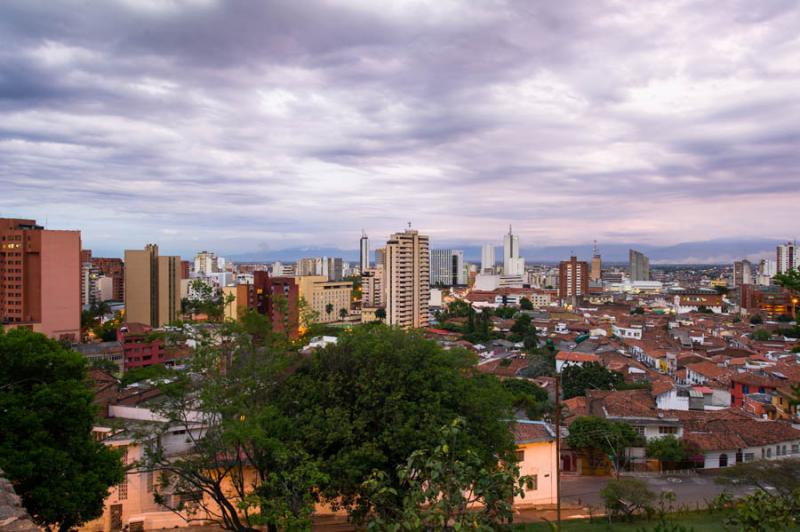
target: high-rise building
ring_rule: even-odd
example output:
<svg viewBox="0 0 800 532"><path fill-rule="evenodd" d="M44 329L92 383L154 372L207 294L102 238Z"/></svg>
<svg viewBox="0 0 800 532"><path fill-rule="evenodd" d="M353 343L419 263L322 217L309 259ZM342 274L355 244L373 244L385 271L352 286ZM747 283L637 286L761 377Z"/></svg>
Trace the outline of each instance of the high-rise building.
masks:
<svg viewBox="0 0 800 532"><path fill-rule="evenodd" d="M299 288L293 277L270 277L267 271L254 271L255 307L257 312L268 317L273 329L278 332L284 332L291 338L298 338L299 329Z"/></svg>
<svg viewBox="0 0 800 532"><path fill-rule="evenodd" d="M598 249L597 245L595 240L593 248L593 252L591 266L590 281L595 282L600 282L602 277L602 265L601 256Z"/></svg>
<svg viewBox="0 0 800 532"><path fill-rule="evenodd" d="M298 289L298 296L304 301L308 308L316 314L316 323L328 323L342 320L342 309L348 315L350 314L353 285L352 281L330 281L324 276L306 276L295 278ZM307 326L309 322L302 325Z"/></svg>
<svg viewBox="0 0 800 532"><path fill-rule="evenodd" d="M481 273L492 273L494 272L496 260L495 255L495 246L492 244L483 244L481 251Z"/></svg>
<svg viewBox="0 0 800 532"><path fill-rule="evenodd" d="M575 296L578 297L588 294L589 284L589 268L587 262L583 261L578 261L576 257L572 256L569 261L561 261L559 268L559 288L558 292L559 298L563 299Z"/></svg>
<svg viewBox="0 0 800 532"><path fill-rule="evenodd" d="M429 314L428 306L430 297L429 256L429 236L419 234L417 230L408 229L403 232L393 234L387 242L385 249L385 285L387 322L392 325L417 328L428 326Z"/></svg>
<svg viewBox="0 0 800 532"><path fill-rule="evenodd" d="M430 282L431 286L458 286L465 285L464 255L462 250L439 249L430 251Z"/></svg>
<svg viewBox="0 0 800 532"><path fill-rule="evenodd" d="M649 259L642 253L632 249L629 249L629 265L630 281L649 281L650 279Z"/></svg>
<svg viewBox="0 0 800 532"><path fill-rule="evenodd" d="M384 307L386 302L385 299L385 291L383 290L384 280L384 268L382 265L375 268L371 268L366 270L361 273L362 304L362 308L371 308Z"/></svg>
<svg viewBox="0 0 800 532"><path fill-rule="evenodd" d="M181 299L180 256L159 256L157 244L147 244L143 250L125 250L125 307L126 321L130 323L141 323L155 328L170 324L179 318L181 307Z"/></svg>
<svg viewBox="0 0 800 532"><path fill-rule="evenodd" d="M732 286L737 287L745 285L753 284L753 277L752 264L747 259L739 261L735 261L733 267L733 273Z"/></svg>
<svg viewBox="0 0 800 532"><path fill-rule="evenodd" d="M787 242L784 244L778 245L776 249L776 259L777 273L785 273L791 269L800 269L800 255L798 251L796 242Z"/></svg>
<svg viewBox="0 0 800 532"><path fill-rule="evenodd" d="M111 279L111 296L109 299L116 301L124 301L124 264L122 259L118 258L113 258L91 257L90 260L93 266L99 269L103 277L107 277Z"/></svg>
<svg viewBox="0 0 800 532"><path fill-rule="evenodd" d="M202 251L197 253L194 263L194 271L196 276L207 276L213 273L217 273L219 270L217 256L212 252Z"/></svg>
<svg viewBox="0 0 800 532"><path fill-rule="evenodd" d="M0 326L7 328L24 326L56 339L80 340L81 284L81 236L79 231L48 230L36 224L36 220L0 218Z"/></svg>
<svg viewBox="0 0 800 532"><path fill-rule="evenodd" d="M525 263L524 259L520 257L519 241L519 237L513 234L511 226L509 224L509 232L504 237L504 256L503 271L504 275L522 276L525 270Z"/></svg>
<svg viewBox="0 0 800 532"><path fill-rule="evenodd" d="M191 262L187 260L182 260L180 264L180 279L189 279L191 272Z"/></svg>
<svg viewBox="0 0 800 532"><path fill-rule="evenodd" d="M359 262L360 271L362 272L366 270L370 267L369 250L369 241L366 234L362 229L362 235L360 239L360 264Z"/></svg>
<svg viewBox="0 0 800 532"><path fill-rule="evenodd" d="M81 269L81 305L85 308L98 303L101 301L100 294L99 283L102 273L91 261L83 262Z"/></svg>
<svg viewBox="0 0 800 532"><path fill-rule="evenodd" d="M302 258L296 262L295 268L295 272L297 276L309 276L317 274L316 269L316 259L312 258Z"/></svg>
<svg viewBox="0 0 800 532"><path fill-rule="evenodd" d="M375 251L375 263L376 267L385 265L385 254L386 252L385 247L381 247L383 248L377 248Z"/></svg>

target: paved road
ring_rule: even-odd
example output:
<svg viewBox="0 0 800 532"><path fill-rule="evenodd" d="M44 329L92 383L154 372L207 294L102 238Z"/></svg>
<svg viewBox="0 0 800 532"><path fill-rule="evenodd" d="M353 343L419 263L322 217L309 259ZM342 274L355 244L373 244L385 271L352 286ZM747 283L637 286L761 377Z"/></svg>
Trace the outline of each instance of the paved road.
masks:
<svg viewBox="0 0 800 532"><path fill-rule="evenodd" d="M642 478L648 485L651 491L657 494L661 492L671 491L676 494L676 506L684 505L694 508L697 504L701 507L718 495L726 488L735 495L740 496L752 492L752 488L739 487L734 490L729 486L723 486L716 484L713 475L692 475L690 476L657 476ZM566 503L601 508L603 504L599 493L607 484L609 477L593 477L571 476L566 475L561 478L562 486L562 501Z"/></svg>

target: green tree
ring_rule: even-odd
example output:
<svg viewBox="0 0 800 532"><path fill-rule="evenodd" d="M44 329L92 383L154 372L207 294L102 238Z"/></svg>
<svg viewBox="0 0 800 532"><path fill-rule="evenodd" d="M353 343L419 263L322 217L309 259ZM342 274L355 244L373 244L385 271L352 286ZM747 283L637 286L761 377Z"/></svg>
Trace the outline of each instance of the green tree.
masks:
<svg viewBox="0 0 800 532"><path fill-rule="evenodd" d="M401 507L395 509L393 502L395 491L385 473L378 471L364 483L373 501L389 498L385 506L392 510L388 515L379 515L369 523L368 530L421 530L425 531L491 530L513 522L512 500L515 495L524 496L524 488L532 488L531 478L520 476L518 465L514 462L497 462L487 464L472 450L461 451L466 424L462 418L457 418L448 426L442 427L438 432L439 442L431 449L425 448L413 452L404 465L399 466L397 476L404 496Z"/></svg>
<svg viewBox="0 0 800 532"><path fill-rule="evenodd" d="M0 424L0 466L13 484L25 507L39 525L67 531L101 515L109 487L123 479L124 471L118 452L94 440L91 433L96 412L92 392L86 384L86 360L77 353L63 349L59 343L20 327L4 334L0 328L0 409L2 420Z"/></svg>
<svg viewBox="0 0 800 532"><path fill-rule="evenodd" d="M592 416L580 416L572 423L567 441L568 445L572 448L584 452L592 464L596 465L608 458L618 476L628 459L625 449L640 442L641 438L632 426L624 422L606 420L608 419Z"/></svg>
<svg viewBox="0 0 800 532"><path fill-rule="evenodd" d="M533 310L533 305L530 299L526 297L522 297L519 304L521 309L524 310Z"/></svg>
<svg viewBox="0 0 800 532"><path fill-rule="evenodd" d="M226 322L213 334L204 328L195 334L196 347L188 363L189 371L175 374L170 380L161 384L164 399L154 408L168 422L146 426L139 437L147 449L141 468L162 471L160 485L155 494L156 501L176 511L183 511L192 519L204 520L210 518L225 529L245 532L262 525L271 531L280 529L308 529L316 496L313 488L326 482L317 460L304 451L295 434L296 424L277 407L281 379L285 378L295 360L289 353L286 335L273 333L267 318L256 313L245 313L240 322ZM177 428L186 431L190 444L189 449L177 456L169 454L165 448L147 442L159 442ZM202 497L167 498L166 494L206 494Z"/></svg>
<svg viewBox="0 0 800 532"><path fill-rule="evenodd" d="M757 314L752 316L749 320L751 324L758 325L763 324L763 319L761 315Z"/></svg>
<svg viewBox="0 0 800 532"><path fill-rule="evenodd" d="M771 336L770 332L765 329L756 329L752 334L752 339L759 341L765 341L769 340Z"/></svg>
<svg viewBox="0 0 800 532"><path fill-rule="evenodd" d="M525 336L529 332L532 327L531 316L527 314L521 314L516 318L515 322L510 329L510 332L517 336L521 338Z"/></svg>
<svg viewBox="0 0 800 532"><path fill-rule="evenodd" d="M638 306L633 309L630 312L631 315L643 315L645 312L644 308L640 306Z"/></svg>
<svg viewBox="0 0 800 532"><path fill-rule="evenodd" d="M343 320L347 317L348 313L348 310L343 308L339 310L339 316L341 320Z"/></svg>
<svg viewBox="0 0 800 532"><path fill-rule="evenodd" d="M600 492L609 515L609 521L615 517L622 517L627 520L631 520L635 514L647 511L651 506L656 497L643 480L632 478L610 479L607 485Z"/></svg>
<svg viewBox="0 0 800 532"><path fill-rule="evenodd" d="M646 457L657 459L663 463L669 463L673 464L681 462L688 458L687 450L682 441L673 435L665 435L658 438L652 439L646 443Z"/></svg>
<svg viewBox="0 0 800 532"><path fill-rule="evenodd" d="M116 375L120 371L120 367L117 363L112 360L103 358L99 358L91 361L90 367L94 369L98 369L104 371L113 375Z"/></svg>
<svg viewBox="0 0 800 532"><path fill-rule="evenodd" d="M375 316L379 321L383 321L385 320L387 316L386 311L384 308L378 308L375 312Z"/></svg>
<svg viewBox="0 0 800 532"><path fill-rule="evenodd" d="M404 488L398 470L416 450L436 447L438 428L457 418L464 418L466 425L456 451L458 458L465 458L471 451L487 469L501 460L514 461L514 445L508 421L511 417L511 399L495 377L476 371L474 355L462 349L445 350L417 332L372 324L353 328L351 334L340 336L338 344L317 351L285 380L282 407L300 432L305 450L320 461L329 481L319 488L325 498L346 508L357 523L370 514L387 519L403 509ZM387 488L379 500L363 485L376 471L383 475Z"/></svg>
<svg viewBox="0 0 800 532"><path fill-rule="evenodd" d="M587 390L591 389L604 390L614 390L624 382L622 374L609 370L597 362L593 362L580 365L575 364L566 366L562 371L562 378L564 394L565 399L585 395Z"/></svg>
<svg viewBox="0 0 800 532"><path fill-rule="evenodd" d="M772 495L764 491L757 491L754 493L746 496L735 502L733 515L724 521L727 525L736 527L745 532L776 532L794 528L800 520L798 509L800 505L800 491L794 493L789 501L782 497Z"/></svg>
<svg viewBox="0 0 800 532"><path fill-rule="evenodd" d="M325 310L326 314L330 317L334 310L334 306L332 303L328 303L327 305L326 303Z"/></svg>
<svg viewBox="0 0 800 532"><path fill-rule="evenodd" d="M512 403L515 408L523 410L528 419L536 420L542 419L553 411L553 405L549 400L547 391L542 388L533 382L525 379L506 379L501 382L504 389L512 395Z"/></svg>

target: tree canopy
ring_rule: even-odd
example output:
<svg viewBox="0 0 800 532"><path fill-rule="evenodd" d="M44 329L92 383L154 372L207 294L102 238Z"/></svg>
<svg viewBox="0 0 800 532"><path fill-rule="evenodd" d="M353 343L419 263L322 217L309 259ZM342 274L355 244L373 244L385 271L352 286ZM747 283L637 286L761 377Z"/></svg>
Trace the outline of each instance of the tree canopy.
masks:
<svg viewBox="0 0 800 532"><path fill-rule="evenodd" d="M580 416L572 423L567 441L569 447L585 452L595 464L602 458L608 458L618 473L626 460L625 449L639 442L641 438L632 426L624 422L607 420L608 419L592 416Z"/></svg>
<svg viewBox="0 0 800 532"><path fill-rule="evenodd" d="M0 466L12 482L25 507L39 525L69 530L101 515L109 487L123 479L124 472L119 453L94 440L91 433L96 412L93 402L93 394L86 382L86 360L76 352L65 350L59 343L39 334L20 328L4 333L0 328L0 410L3 414L0 424Z"/></svg>
<svg viewBox="0 0 800 532"><path fill-rule="evenodd" d="M338 344L321 349L297 368L284 384L286 392L281 394L282 408L293 420L300 433L300 442L309 454L320 459L322 473L329 479L321 488L322 495L348 509L357 521L371 512L385 516L402 507L402 481L397 471L416 450L435 447L438 428L447 425L457 418L464 419L464 429L455 452L462 458L469 450L486 468L503 458L513 460L514 443L509 427L511 399L496 378L475 371L473 355L461 349L444 350L418 333L378 325L370 327L355 327L351 334L340 336ZM363 484L377 471L381 473L396 495L383 498L380 502L373 500Z"/></svg>
<svg viewBox="0 0 800 532"><path fill-rule="evenodd" d="M585 395L587 390L612 390L623 384L624 379L622 374L609 370L597 362L593 362L580 365L569 365L562 370L562 378L564 394L565 399Z"/></svg>

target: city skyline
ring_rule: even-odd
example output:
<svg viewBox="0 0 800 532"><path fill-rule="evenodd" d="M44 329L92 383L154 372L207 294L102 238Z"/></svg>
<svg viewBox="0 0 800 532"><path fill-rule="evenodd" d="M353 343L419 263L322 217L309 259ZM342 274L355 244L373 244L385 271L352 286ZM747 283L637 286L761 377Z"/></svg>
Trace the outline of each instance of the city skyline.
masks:
<svg viewBox="0 0 800 532"><path fill-rule="evenodd" d="M408 222L445 248L496 241L510 222L524 248L590 242L663 245L731 238L783 241L795 237L793 213L800 197L798 137L800 133L796 27L800 26L800 5L790 2L718 5L571 3L556 6L515 2L395 4L390 8L369 2L262 4L205 0L165 2L49 3L10 1L0 5L0 141L0 217L33 217L52 228L81 229L86 246L106 253L156 242L172 254L210 248L227 255L308 246L354 247L362 226L378 242Z"/></svg>

